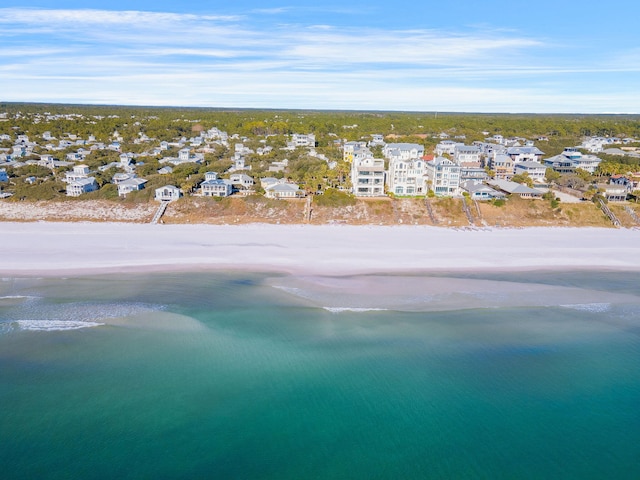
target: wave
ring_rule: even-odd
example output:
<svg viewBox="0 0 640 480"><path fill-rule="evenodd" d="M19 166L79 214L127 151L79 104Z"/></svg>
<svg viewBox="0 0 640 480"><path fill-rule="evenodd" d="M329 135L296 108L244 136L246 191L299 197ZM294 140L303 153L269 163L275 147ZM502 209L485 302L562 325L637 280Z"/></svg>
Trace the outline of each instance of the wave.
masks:
<svg viewBox="0 0 640 480"><path fill-rule="evenodd" d="M351 312L360 312L381 311L389 311L389 309L383 308L378 308L356 307L322 307L323 309L328 311L332 313Z"/></svg>
<svg viewBox="0 0 640 480"><path fill-rule="evenodd" d="M560 307L581 311L595 313L603 313L608 311L612 308L610 303L586 303L584 304L568 304L560 305Z"/></svg>
<svg viewBox="0 0 640 480"><path fill-rule="evenodd" d="M12 323L17 325L20 330L29 331L60 331L75 330L83 328L88 328L106 325L104 323L85 321L74 321L52 320L18 320Z"/></svg>

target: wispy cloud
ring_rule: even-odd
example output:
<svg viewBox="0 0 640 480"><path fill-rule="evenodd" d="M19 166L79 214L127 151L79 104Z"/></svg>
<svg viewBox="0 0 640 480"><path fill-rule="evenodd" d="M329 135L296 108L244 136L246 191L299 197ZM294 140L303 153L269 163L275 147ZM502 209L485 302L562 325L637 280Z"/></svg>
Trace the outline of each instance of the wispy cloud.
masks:
<svg viewBox="0 0 640 480"><path fill-rule="evenodd" d="M547 54L557 44L515 31L488 28L452 31L429 29L393 30L352 26L347 28L323 24L260 24L252 21L251 14L264 14L276 19L296 8L286 6L240 15L202 15L159 12L14 8L0 8L1 61L0 94L4 100L63 101L270 107L409 109L531 111L544 107L553 111L579 111L569 105L598 105L611 101L610 111L623 105L640 111L640 100L622 100L637 82L638 62L624 62L624 56L607 64L574 60L569 57L553 61ZM617 82L617 93L608 93L596 86L593 77L627 72L627 82ZM585 92L590 88L594 94L590 96L575 87L578 76ZM637 52L630 51L626 58L636 58Z"/></svg>

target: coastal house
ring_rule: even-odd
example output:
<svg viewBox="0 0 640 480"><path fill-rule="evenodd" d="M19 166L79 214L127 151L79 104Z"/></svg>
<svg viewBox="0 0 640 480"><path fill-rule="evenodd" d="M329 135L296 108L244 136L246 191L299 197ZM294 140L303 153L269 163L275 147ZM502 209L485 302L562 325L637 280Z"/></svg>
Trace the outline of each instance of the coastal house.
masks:
<svg viewBox="0 0 640 480"><path fill-rule="evenodd" d="M293 134L291 140L292 141L287 144L296 147L315 147L316 141L315 134Z"/></svg>
<svg viewBox="0 0 640 480"><path fill-rule="evenodd" d="M515 164L527 161L540 163L541 160L544 153L535 146L525 146L523 147L511 147L507 148L506 154L513 159Z"/></svg>
<svg viewBox="0 0 640 480"><path fill-rule="evenodd" d="M426 171L427 183L430 189L438 196L455 196L459 194L460 180L460 175L461 167L453 161L439 156L430 161L426 162Z"/></svg>
<svg viewBox="0 0 640 480"><path fill-rule="evenodd" d="M575 148L567 147L562 153L544 160L544 165L560 173L573 173L576 169L580 169L592 174L593 174L602 160L594 155L584 154Z"/></svg>
<svg viewBox="0 0 640 480"><path fill-rule="evenodd" d="M505 193L518 196L522 198L542 198L543 192L537 189L531 188L526 185L506 180L499 179L495 179L487 182L492 186Z"/></svg>
<svg viewBox="0 0 640 480"><path fill-rule="evenodd" d="M245 174L238 173L230 174L230 181L234 188L236 190L242 193L248 193L253 191L255 183L252 177Z"/></svg>
<svg viewBox="0 0 640 480"><path fill-rule="evenodd" d="M481 152L478 146L469 146L462 144L460 145L456 145L454 149L454 160L458 165L468 167L481 167Z"/></svg>
<svg viewBox="0 0 640 480"><path fill-rule="evenodd" d="M455 142L450 140L446 140L437 144L435 148L435 156L441 156L446 155L453 156L455 152L456 146L464 146L464 143Z"/></svg>
<svg viewBox="0 0 640 480"><path fill-rule="evenodd" d="M202 196L217 197L226 197L232 194L233 188L230 180L219 179L216 172L207 172L205 175L205 179L200 185L200 191Z"/></svg>
<svg viewBox="0 0 640 480"><path fill-rule="evenodd" d="M372 157L373 156L360 159L353 159L351 171L352 191L354 195L361 197L369 197L384 196L385 168L383 159L376 159Z"/></svg>
<svg viewBox="0 0 640 480"><path fill-rule="evenodd" d="M625 201L627 197L628 191L626 186L617 184L610 183L608 184L598 184L598 189L606 199L607 201L612 202L618 202Z"/></svg>
<svg viewBox="0 0 640 480"><path fill-rule="evenodd" d="M406 195L410 196L415 195L422 195L426 194L426 186L425 167L426 161L421 158L405 160L394 158L389 161L389 168L387 177L388 187L388 191L396 195Z"/></svg>
<svg viewBox="0 0 640 480"><path fill-rule="evenodd" d="M118 192L118 196L125 197L129 193L133 191L137 191L142 190L147 182L147 180L142 178L132 177L122 181L117 184Z"/></svg>
<svg viewBox="0 0 640 480"><path fill-rule="evenodd" d="M182 192L178 187L171 185L166 185L155 190L155 194L154 198L158 201L173 201L177 200L182 196Z"/></svg>
<svg viewBox="0 0 640 480"><path fill-rule="evenodd" d="M170 174L173 172L173 168L169 166L165 166L156 171L159 173L157 174L165 175Z"/></svg>
<svg viewBox="0 0 640 480"><path fill-rule="evenodd" d="M63 180L67 183L71 183L79 180L88 178L90 173L88 165L78 165L73 167L73 170L65 173L65 179Z"/></svg>
<svg viewBox="0 0 640 480"><path fill-rule="evenodd" d="M482 183L479 183L469 180L461 183L461 189L469 194L469 197L473 200L480 200L478 201L505 198L505 194L492 188L489 186Z"/></svg>
<svg viewBox="0 0 640 480"><path fill-rule="evenodd" d="M367 156L373 156L367 146L366 142L351 141L347 142L343 145L343 161L350 163L352 163L354 159L358 157L363 158Z"/></svg>
<svg viewBox="0 0 640 480"><path fill-rule="evenodd" d="M534 183L541 184L545 183L545 179L547 167L538 162L528 161L515 162L514 173L518 175L526 174L532 179Z"/></svg>
<svg viewBox="0 0 640 480"><path fill-rule="evenodd" d="M66 188L66 196L77 197L85 193L89 193L98 189L98 185L94 177L83 177L69 182Z"/></svg>
<svg viewBox="0 0 640 480"><path fill-rule="evenodd" d="M304 196L304 192L300 190L299 186L291 183L277 183L267 186L265 189L265 197L275 199L279 199L298 198Z"/></svg>
<svg viewBox="0 0 640 480"><path fill-rule="evenodd" d="M494 178L499 179L508 180L514 176L515 172L515 163L513 159L509 156L505 154L496 154L489 160L489 165L490 169L494 171Z"/></svg>
<svg viewBox="0 0 640 480"><path fill-rule="evenodd" d="M482 182L484 181L489 177L485 169L480 167L461 166L460 173L460 183L470 180L476 182Z"/></svg>
<svg viewBox="0 0 640 480"><path fill-rule="evenodd" d="M383 156L388 159L408 160L421 158L424 154L424 146L412 143L391 143L385 145L382 150Z"/></svg>

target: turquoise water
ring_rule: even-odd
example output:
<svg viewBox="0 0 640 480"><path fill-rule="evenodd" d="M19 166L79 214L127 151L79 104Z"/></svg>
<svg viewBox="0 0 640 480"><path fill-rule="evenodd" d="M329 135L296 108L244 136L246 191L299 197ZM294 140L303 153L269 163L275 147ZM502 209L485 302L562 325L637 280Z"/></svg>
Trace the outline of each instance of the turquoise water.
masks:
<svg viewBox="0 0 640 480"><path fill-rule="evenodd" d="M638 479L640 474L640 274L625 272L535 272L490 275L475 273L429 277L354 277L313 281L239 273L176 273L55 279L3 279L0 288L0 475L1 479L136 478L307 479L488 478ZM408 295L349 291L352 284L405 289ZM453 285L452 292L419 295L421 282L434 280L441 285ZM485 286L503 292L488 298L477 293ZM558 299L543 289L550 287L558 292Z"/></svg>

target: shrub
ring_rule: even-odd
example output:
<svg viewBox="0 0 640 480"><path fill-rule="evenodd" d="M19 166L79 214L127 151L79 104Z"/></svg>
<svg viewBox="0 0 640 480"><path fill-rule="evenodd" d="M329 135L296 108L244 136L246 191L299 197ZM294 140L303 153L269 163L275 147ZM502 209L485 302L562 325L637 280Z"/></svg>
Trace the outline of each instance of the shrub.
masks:
<svg viewBox="0 0 640 480"><path fill-rule="evenodd" d="M341 207L348 206L356 204L356 199L351 195L345 192L335 189L330 188L325 191L323 195L319 195L314 197L314 203L315 203L321 206L336 207Z"/></svg>

